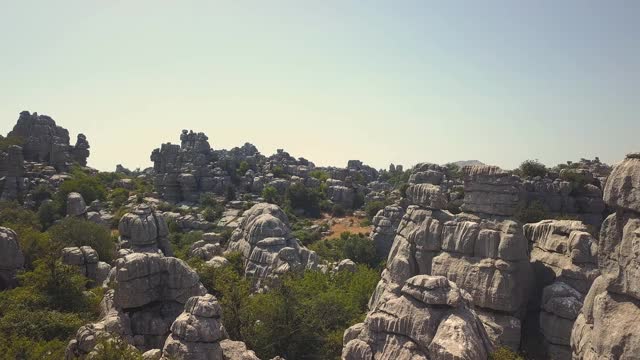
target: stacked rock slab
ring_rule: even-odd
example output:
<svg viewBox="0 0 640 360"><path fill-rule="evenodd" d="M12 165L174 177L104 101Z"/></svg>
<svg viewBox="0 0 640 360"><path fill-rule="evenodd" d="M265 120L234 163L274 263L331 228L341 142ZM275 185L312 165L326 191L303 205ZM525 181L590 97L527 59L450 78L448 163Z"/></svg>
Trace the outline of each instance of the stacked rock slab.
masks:
<svg viewBox="0 0 640 360"><path fill-rule="evenodd" d="M70 192L67 197L67 216L72 217L79 217L86 216L87 210L87 206L85 201L81 194L76 192Z"/></svg>
<svg viewBox="0 0 640 360"><path fill-rule="evenodd" d="M0 227L0 290L16 287L16 272L24 267L24 257L19 244L17 234L11 229L4 227Z"/></svg>
<svg viewBox="0 0 640 360"><path fill-rule="evenodd" d="M522 184L520 178L505 171L495 166L475 165L473 166L467 166L463 168L465 176L464 185L464 200L461 210L472 213L493 215L498 216L513 216L516 212L519 206L523 203L522 192Z"/></svg>
<svg viewBox="0 0 640 360"><path fill-rule="evenodd" d="M83 134L79 134L75 147L70 144L69 132L65 129L57 125L51 117L35 113L31 114L27 111L21 112L17 123L8 135L22 138L24 140L23 147L23 154L26 161L46 163L54 167L59 171L65 171L74 161L82 165L86 165L86 160L89 155L89 144Z"/></svg>
<svg viewBox="0 0 640 360"><path fill-rule="evenodd" d="M172 251L168 239L169 230L166 222L162 216L156 213L147 204L141 204L136 207L133 212L125 214L121 219L118 227L120 235L120 245L124 248L129 248L137 252L156 252L159 250L166 256L172 256Z"/></svg>
<svg viewBox="0 0 640 360"><path fill-rule="evenodd" d="M107 293L103 302L103 319L97 323L86 325L79 330L75 339L71 341L67 349L67 358L82 357L93 349L100 338L112 333L122 337L129 343L144 351L162 348L170 332L170 326L182 311L186 302L192 297L206 294L206 290L200 282L197 274L182 260L171 257L165 257L157 253L132 253L122 258L117 259L112 273L110 286L114 288Z"/></svg>
<svg viewBox="0 0 640 360"><path fill-rule="evenodd" d="M418 275L443 276L470 294L477 312L494 344L504 345L517 349L520 341L521 318L525 313L530 275L530 267L527 254L527 242L518 223L500 216L502 208L483 207L482 217L467 213L455 215L443 209L448 206L442 199L442 191L438 184L418 184L417 189L429 187L429 191L415 191L416 196L411 199L421 204L409 206L398 228L382 277L370 301L370 310L374 311L390 297L399 296L402 288L407 280ZM475 186L474 177L480 175L485 183L501 182L504 174L493 169L474 169L466 175L470 178L465 184ZM421 181L437 182L439 177L433 167L425 170Z"/></svg>
<svg viewBox="0 0 640 360"><path fill-rule="evenodd" d="M404 209L397 205L389 205L379 211L373 219L373 230L370 236L375 245L377 254L379 258L385 258L387 257L392 246L396 231L404 214Z"/></svg>
<svg viewBox="0 0 640 360"><path fill-rule="evenodd" d="M80 273L92 281L93 285L101 285L108 277L111 270L111 266L104 262L99 261L98 254L94 249L88 246L83 246L81 247L69 247L62 249L62 262L68 265L76 266L80 271Z"/></svg>
<svg viewBox="0 0 640 360"><path fill-rule="evenodd" d="M385 359L412 360L425 359L436 360L440 359L481 360L487 359L493 348L482 323L473 309L473 302L470 295L442 276L419 275L406 280L398 293L390 293L369 313L364 323L358 324L345 331L342 358L346 360L362 360Z"/></svg>
<svg viewBox="0 0 640 360"><path fill-rule="evenodd" d="M535 277L535 286L528 306L529 316L527 351L531 354L537 353L539 357L555 360L571 359L570 337L572 328L591 285L600 273L597 264L597 240L587 230L587 226L580 221L562 220L544 220L538 223L524 225L524 232L531 245L531 262Z"/></svg>
<svg viewBox="0 0 640 360"><path fill-rule="evenodd" d="M5 201L9 201L18 199L18 195L25 191L24 174L24 162L23 151L20 146L12 145L5 151L0 151L0 200Z"/></svg>
<svg viewBox="0 0 640 360"><path fill-rule="evenodd" d="M278 206L266 203L258 203L244 213L240 225L231 235L227 251L240 251L245 262L245 275L252 279L255 289L268 287L268 282L277 279L279 275L287 272L308 269L316 269L319 261L317 254L303 246L291 233L287 216Z"/></svg>
<svg viewBox="0 0 640 360"><path fill-rule="evenodd" d="M640 153L628 154L626 159L615 166L607 181L604 192L604 199L609 208L616 211L604 220L601 228L598 252L598 264L602 275L595 280L584 301L584 306L574 325L571 337L571 345L574 359L636 359L640 353L640 334L638 330L638 319L640 319Z"/></svg>

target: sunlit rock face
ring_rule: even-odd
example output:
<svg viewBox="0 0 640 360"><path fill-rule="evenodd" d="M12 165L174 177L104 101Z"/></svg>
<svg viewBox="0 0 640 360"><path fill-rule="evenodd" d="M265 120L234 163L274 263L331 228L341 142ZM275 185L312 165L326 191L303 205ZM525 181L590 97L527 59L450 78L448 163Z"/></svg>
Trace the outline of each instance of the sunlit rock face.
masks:
<svg viewBox="0 0 640 360"><path fill-rule="evenodd" d="M596 279L584 300L584 304L573 328L570 341L574 359L635 359L640 353L640 335L637 330L637 320L640 316L640 153L628 154L625 160L615 166L607 181L604 192L604 201L615 212L606 218L601 226L598 253L598 265L602 275Z"/></svg>
<svg viewBox="0 0 640 360"><path fill-rule="evenodd" d="M277 205L265 203L258 203L245 212L238 228L233 232L228 245L227 251L241 251L245 264L245 275L252 279L255 289L268 287L270 281L276 281L278 276L289 271L301 271L305 269L317 269L319 261L317 254L303 246L291 233L287 216Z"/></svg>
<svg viewBox="0 0 640 360"><path fill-rule="evenodd" d="M15 287L17 284L16 275L18 270L22 269L24 265L24 257L20 247L17 234L11 229L4 227L0 227L0 290L3 290Z"/></svg>
<svg viewBox="0 0 640 360"><path fill-rule="evenodd" d="M373 311L369 313L364 323L358 324L345 331L342 359L351 360L394 359L486 359L494 348L478 315L473 309L472 300L470 295L442 276L419 275L406 280L398 293L390 293L381 300Z"/></svg>

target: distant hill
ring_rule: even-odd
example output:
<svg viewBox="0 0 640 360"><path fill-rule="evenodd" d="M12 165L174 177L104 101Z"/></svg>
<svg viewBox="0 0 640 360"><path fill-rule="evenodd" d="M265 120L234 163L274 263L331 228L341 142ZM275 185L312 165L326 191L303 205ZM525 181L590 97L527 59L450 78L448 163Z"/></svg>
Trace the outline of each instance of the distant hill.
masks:
<svg viewBox="0 0 640 360"><path fill-rule="evenodd" d="M480 165L484 165L486 164L478 160L466 160L462 161L452 162L460 168L464 167L465 166Z"/></svg>

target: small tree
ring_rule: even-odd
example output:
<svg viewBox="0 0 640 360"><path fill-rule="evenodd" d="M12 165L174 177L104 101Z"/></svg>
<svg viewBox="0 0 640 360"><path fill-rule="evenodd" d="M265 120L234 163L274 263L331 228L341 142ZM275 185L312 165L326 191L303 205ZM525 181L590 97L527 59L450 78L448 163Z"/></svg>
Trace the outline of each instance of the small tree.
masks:
<svg viewBox="0 0 640 360"><path fill-rule="evenodd" d="M546 166L537 160L525 160L520 166L518 170L523 177L536 177L538 176L543 177L549 172Z"/></svg>

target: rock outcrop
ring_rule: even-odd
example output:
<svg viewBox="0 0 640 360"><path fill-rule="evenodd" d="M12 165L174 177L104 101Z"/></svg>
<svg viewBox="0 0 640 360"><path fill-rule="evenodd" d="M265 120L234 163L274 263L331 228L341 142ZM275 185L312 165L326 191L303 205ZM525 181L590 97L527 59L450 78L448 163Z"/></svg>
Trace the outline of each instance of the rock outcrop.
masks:
<svg viewBox="0 0 640 360"><path fill-rule="evenodd" d="M206 294L206 290L200 282L197 274L182 260L171 257L165 257L157 253L132 253L116 260L114 268L111 273L111 281L110 286L114 288L105 295L102 307L103 319L96 323L83 326L78 332L75 339L70 342L67 351L67 358L79 357L90 353L101 337L108 337L110 333L123 337L127 342L144 351L162 348L170 332L170 326L182 311L186 302L192 297Z"/></svg>
<svg viewBox="0 0 640 360"><path fill-rule="evenodd" d="M147 204L141 204L136 207L132 213L125 214L120 220L118 228L120 235L120 246L124 248L129 248L137 252L155 252L160 251L166 256L172 256L172 251L168 239L169 230L166 222L163 217L156 213Z"/></svg>
<svg viewBox="0 0 640 360"><path fill-rule="evenodd" d="M399 292L387 294L369 313L364 323L358 324L350 328L345 332L342 358L346 360L402 359L455 359L482 360L487 359L493 348L482 323L473 309L473 302L470 295L443 276L434 276L421 275L406 279Z"/></svg>
<svg viewBox="0 0 640 360"><path fill-rule="evenodd" d="M464 168L464 201L461 209L466 212L498 216L505 216L510 217L514 215L523 202L522 193L522 184L520 178L505 171L495 166L481 165L468 166Z"/></svg>
<svg viewBox="0 0 640 360"><path fill-rule="evenodd" d="M70 145L70 141L69 132L61 126L56 125L55 121L50 117L45 115L32 114L27 111L21 112L17 123L8 136L15 136L23 139L23 155L25 160L35 162L46 163L54 167L59 171L66 171L71 163L76 162L84 166L89 155L89 144L86 138L83 134L79 134L75 146Z"/></svg>
<svg viewBox="0 0 640 360"><path fill-rule="evenodd" d="M389 205L379 211L373 219L373 230L370 236L375 245L377 254L379 258L386 258L388 255L394 240L396 231L404 214L404 209L397 205Z"/></svg>
<svg viewBox="0 0 640 360"><path fill-rule="evenodd" d="M0 150L0 200L5 201L9 201L18 199L19 195L24 193L26 187L24 175L24 160L22 148L16 145L13 145L8 147L6 151Z"/></svg>
<svg viewBox="0 0 640 360"><path fill-rule="evenodd" d="M111 266L104 262L99 261L98 254L94 249L88 246L84 246L80 247L67 247L62 250L62 262L65 264L77 267L82 275L91 280L93 286L102 284L108 277L111 270Z"/></svg>
<svg viewBox="0 0 640 360"><path fill-rule="evenodd" d="M23 268L24 264L24 257L19 244L17 234L11 229L4 227L0 227L0 290L12 288L16 285L16 277L17 271Z"/></svg>
<svg viewBox="0 0 640 360"><path fill-rule="evenodd" d="M81 194L76 192L70 192L67 197L67 216L72 217L81 217L86 215L87 211L87 206L85 201Z"/></svg>
<svg viewBox="0 0 640 360"><path fill-rule="evenodd" d="M319 261L316 253L301 245L298 239L294 238L289 227L289 222L285 213L276 205L265 203L258 203L244 213L239 227L233 232L228 245L227 251L241 251L245 264L245 275L253 280L255 289L268 286L268 282L276 279L279 275L289 271L295 271L307 269L316 269Z"/></svg>
<svg viewBox="0 0 640 360"><path fill-rule="evenodd" d="M442 276L455 283L470 295L476 311L493 343L518 349L520 340L521 320L525 313L531 273L527 251L527 243L520 224L500 216L492 216L485 213L493 211L488 206L478 207L484 211L478 214L463 213L455 215L444 209L447 205L446 201L432 200L441 198L445 192L442 177L433 165L421 165L413 175L412 186L417 189L429 188L430 192L414 190L418 196L408 198L419 205L410 205L398 227L382 278L370 300L369 307L372 311L388 297L399 296L406 280L418 275ZM490 167L486 169L475 169L475 174L503 174ZM490 204L485 199L473 204ZM469 185L475 188L475 184L465 183L465 193Z"/></svg>
<svg viewBox="0 0 640 360"><path fill-rule="evenodd" d="M536 354L541 358L556 360L571 360L570 336L572 328L589 289L600 273L597 266L597 240L587 230L587 226L580 221L560 220L545 220L538 223L524 225L524 232L531 245L531 262L535 275L535 285L531 295L528 307L529 315L527 319L528 342L525 346L529 354Z"/></svg>
<svg viewBox="0 0 640 360"><path fill-rule="evenodd" d="M607 180L604 192L604 202L616 212L606 218L601 228L598 252L598 264L602 275L596 279L584 300L584 305L576 320L571 336L571 345L574 359L635 359L640 353L640 335L637 330L637 321L640 316L640 153L628 154L624 161L616 165Z"/></svg>

